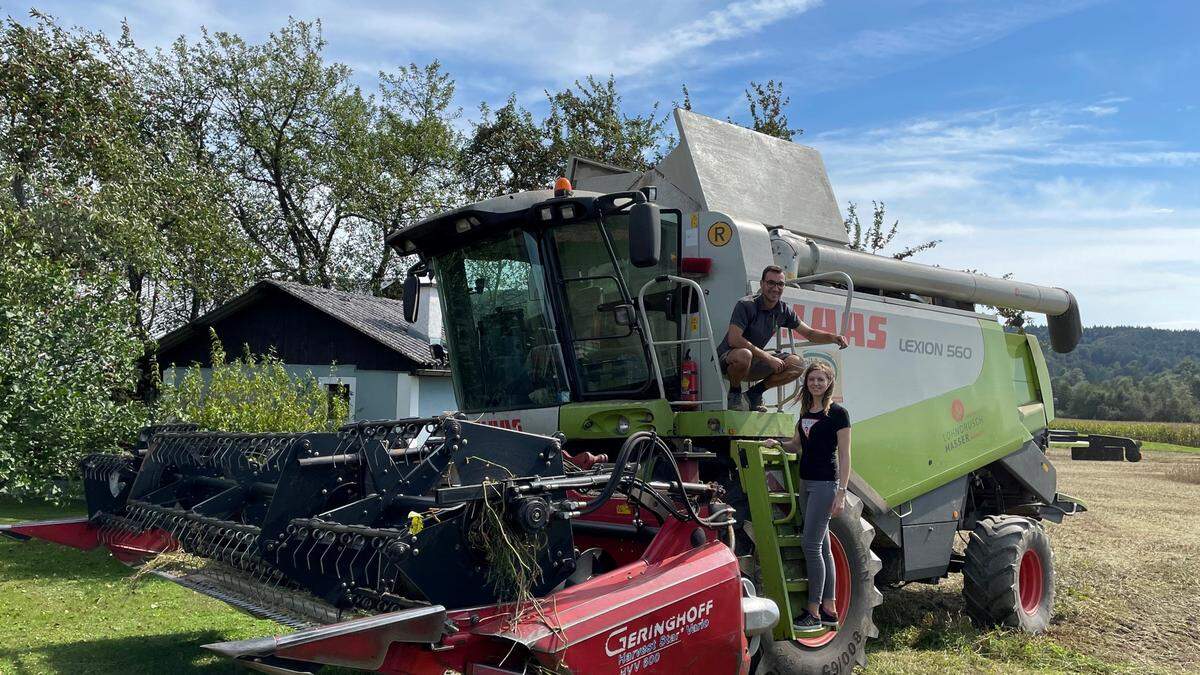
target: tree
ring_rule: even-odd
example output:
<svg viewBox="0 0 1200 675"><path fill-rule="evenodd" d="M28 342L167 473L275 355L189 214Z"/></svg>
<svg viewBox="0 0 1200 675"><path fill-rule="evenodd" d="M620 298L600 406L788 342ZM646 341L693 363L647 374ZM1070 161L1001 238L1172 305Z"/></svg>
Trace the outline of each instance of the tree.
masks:
<svg viewBox="0 0 1200 675"><path fill-rule="evenodd" d="M530 112L518 103L515 95L510 95L505 105L493 111L486 103L480 105L480 117L462 154L461 169L468 199L476 200L525 190L544 189L550 185L560 164L550 149L542 128Z"/></svg>
<svg viewBox="0 0 1200 675"><path fill-rule="evenodd" d="M674 102L674 107L690 111L692 110L692 102L690 96L690 92L686 84L681 84L682 103L678 102Z"/></svg>
<svg viewBox="0 0 1200 675"><path fill-rule="evenodd" d="M0 454L0 493L13 496L58 499L75 494L69 483L78 477L78 462L86 453L116 450L118 444L131 438L145 419L144 407L131 399L137 382L136 358L141 354L141 342L131 329L132 304L122 297L121 280L90 275L86 279L62 261L52 260L38 244L21 236L23 214L0 208L0 321Z"/></svg>
<svg viewBox="0 0 1200 675"><path fill-rule="evenodd" d="M770 79L765 85L752 81L744 92L753 124L749 127L758 132L786 140L791 141L797 136L803 134L803 129L790 128L785 109L790 103L790 97L783 95L783 82ZM690 102L687 97L685 88L685 101Z"/></svg>
<svg viewBox="0 0 1200 675"><path fill-rule="evenodd" d="M646 171L655 159L654 152L662 145L667 118L658 114L659 104L654 102L647 114L630 116L621 110L622 97L617 90L614 76L602 81L590 76L584 81L576 81L573 87L553 93L546 92L551 110L543 123L552 159L562 167L569 156L576 155L636 171Z"/></svg>
<svg viewBox="0 0 1200 675"><path fill-rule="evenodd" d="M857 205L853 202L848 202L844 226L848 235L850 248L854 250L875 254L879 254L890 245L899 230L899 220L894 221L890 227L886 226L886 207L882 201L873 201L874 212L871 224L864 228L857 212ZM934 248L942 240L930 240L891 254L894 259L903 260L923 251Z"/></svg>
<svg viewBox="0 0 1200 675"><path fill-rule="evenodd" d="M0 28L0 172L10 188L0 206L20 212L21 238L38 244L42 251L77 270L85 279L95 276L106 284L114 277L123 280L123 297L132 301L131 325L144 343L140 392L149 395L151 337L161 326L170 294L210 295L215 287L228 287L232 270L243 271L246 266L239 237L216 207L212 186L216 176L200 162L173 120L159 114L161 99L152 83L149 57L134 46L126 31L115 45L101 34L61 29L47 16L34 12L29 26L9 18Z"/></svg>
<svg viewBox="0 0 1200 675"><path fill-rule="evenodd" d="M326 45L319 23L292 21L261 44L250 44L229 32L203 33L200 42L192 47L187 61L197 64L192 73L200 88L211 88L213 117L206 143L211 147L221 172L230 177L229 201L234 220L264 258L267 273L331 288L342 270L333 250L340 236L345 236L351 216L337 191L331 189L348 158L362 157L351 150L361 139L358 132L368 127L369 105L349 81L350 69L340 63L326 64L322 55Z"/></svg>
<svg viewBox="0 0 1200 675"><path fill-rule="evenodd" d="M563 175L569 157L575 155L635 171L645 171L659 158L658 152L668 138L665 133L666 115L659 116L657 101L646 115L627 115L621 108L622 98L611 75L606 81L590 77L560 91L545 91L550 111L540 122L511 95L504 106L494 111L484 103L480 108L480 119L464 149L462 164L469 198L479 199L516 191L548 188L557 176Z"/></svg>
<svg viewBox="0 0 1200 675"><path fill-rule="evenodd" d="M462 136L453 126L461 111L451 107L455 84L437 61L423 67L412 63L393 74L381 73L380 99L368 101L370 116L353 120L367 123L365 127L345 131L347 138L353 139L330 179L331 190L343 200L343 210L356 220L337 253L344 261L350 283L377 295L388 280L400 278L406 266L385 243L390 232L454 205L464 195L458 176Z"/></svg>

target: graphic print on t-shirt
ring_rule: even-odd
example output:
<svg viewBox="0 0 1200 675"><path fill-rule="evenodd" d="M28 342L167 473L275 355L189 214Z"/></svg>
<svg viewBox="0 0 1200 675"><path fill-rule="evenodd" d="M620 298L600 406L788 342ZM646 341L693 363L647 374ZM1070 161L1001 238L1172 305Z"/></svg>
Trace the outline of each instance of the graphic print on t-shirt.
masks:
<svg viewBox="0 0 1200 675"><path fill-rule="evenodd" d="M817 418L803 418L801 421L802 429L806 437L810 435L811 428L815 425L818 420Z"/></svg>

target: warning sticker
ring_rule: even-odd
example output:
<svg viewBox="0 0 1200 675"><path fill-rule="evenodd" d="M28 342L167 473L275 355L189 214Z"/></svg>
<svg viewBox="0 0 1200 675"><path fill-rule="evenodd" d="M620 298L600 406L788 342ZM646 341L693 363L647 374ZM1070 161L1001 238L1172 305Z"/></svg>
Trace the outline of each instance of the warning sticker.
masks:
<svg viewBox="0 0 1200 675"><path fill-rule="evenodd" d="M707 234L708 242L714 246L720 247L726 245L732 239L733 233L733 228L729 223L722 221L717 221L709 227Z"/></svg>

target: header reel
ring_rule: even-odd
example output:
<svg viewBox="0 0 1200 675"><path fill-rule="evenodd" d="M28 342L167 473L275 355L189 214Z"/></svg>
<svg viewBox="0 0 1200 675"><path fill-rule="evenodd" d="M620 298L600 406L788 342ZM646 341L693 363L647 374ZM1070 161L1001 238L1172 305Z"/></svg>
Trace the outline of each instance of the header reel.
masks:
<svg viewBox="0 0 1200 675"><path fill-rule="evenodd" d="M701 518L686 494L709 500L715 489L704 484L643 480L636 475L637 465L657 453L673 459L662 440L651 434L635 434L624 445L615 465L565 474L560 440L498 428L451 417L356 423L332 433L270 434L226 434L174 428L151 433L141 457L93 456L83 460L90 515L102 542L136 553L168 552L183 560L183 571L151 562L156 573L257 614L298 627L326 623L357 614L391 611L424 604L463 608L513 600L494 577L493 548L527 541L529 563L536 568L524 590L537 597L560 585L577 569L570 519L595 509L619 490L657 513L709 525L729 514ZM480 525L489 517L501 529L489 531Z"/></svg>

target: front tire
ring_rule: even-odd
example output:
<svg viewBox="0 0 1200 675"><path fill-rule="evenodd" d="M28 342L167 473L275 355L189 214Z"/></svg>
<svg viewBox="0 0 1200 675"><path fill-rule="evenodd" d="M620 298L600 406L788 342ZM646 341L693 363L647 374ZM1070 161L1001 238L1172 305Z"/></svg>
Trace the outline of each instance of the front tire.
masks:
<svg viewBox="0 0 1200 675"><path fill-rule="evenodd" d="M764 641L759 662L755 671L756 675L790 675L804 673L834 674L851 672L855 666L866 664L865 642L879 635L873 620L873 610L884 600L873 582L883 564L870 548L875 530L862 516L862 501L848 493L844 510L829 523L835 566L839 572L836 583L837 607L843 622L839 630L808 640L780 641Z"/></svg>
<svg viewBox="0 0 1200 675"><path fill-rule="evenodd" d="M977 523L968 543L963 571L964 581L963 592L966 610L973 622L982 627L1008 626L1033 634L1044 632L1049 626L1054 604L1054 579L1053 556L1048 536L1039 523L1023 517L1002 515L983 518Z"/></svg>

